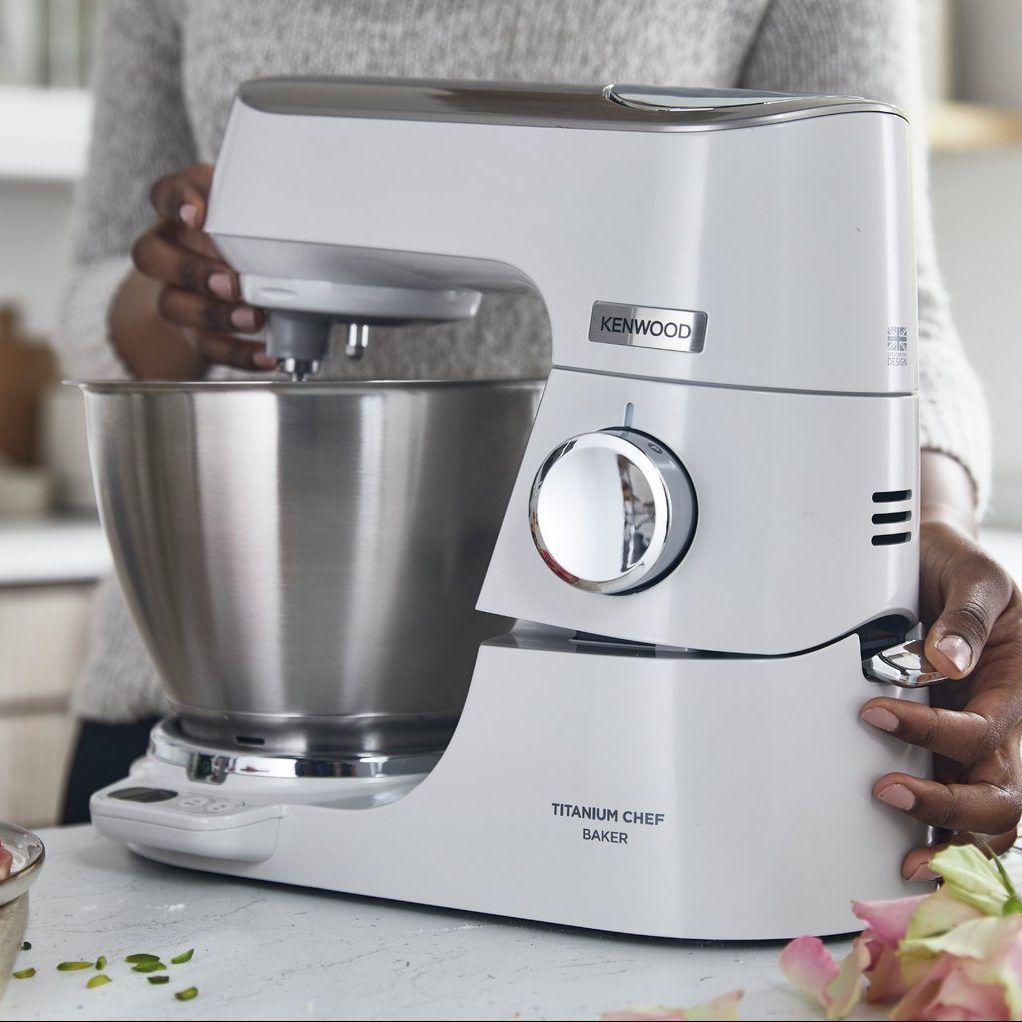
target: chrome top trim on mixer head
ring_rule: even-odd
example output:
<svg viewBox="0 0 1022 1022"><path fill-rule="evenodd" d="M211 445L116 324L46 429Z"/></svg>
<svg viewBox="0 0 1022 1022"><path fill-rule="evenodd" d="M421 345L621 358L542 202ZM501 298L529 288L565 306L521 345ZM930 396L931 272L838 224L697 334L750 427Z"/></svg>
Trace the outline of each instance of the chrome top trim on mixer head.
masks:
<svg viewBox="0 0 1022 1022"><path fill-rule="evenodd" d="M394 777L429 773L439 760L440 752L400 755L302 756L282 754L250 753L198 743L184 735L176 718L171 717L160 722L150 734L149 754L156 759L185 769L189 780L221 785L229 775L278 778L359 778Z"/></svg>
<svg viewBox="0 0 1022 1022"><path fill-rule="evenodd" d="M888 113L905 118L905 114L895 106L855 97L726 89L654 88L621 84L579 85L453 80L344 77L300 77L280 76L243 83L238 92L240 102L259 111L276 114L614 130L661 131L693 131L740 127L841 113L862 112Z"/></svg>

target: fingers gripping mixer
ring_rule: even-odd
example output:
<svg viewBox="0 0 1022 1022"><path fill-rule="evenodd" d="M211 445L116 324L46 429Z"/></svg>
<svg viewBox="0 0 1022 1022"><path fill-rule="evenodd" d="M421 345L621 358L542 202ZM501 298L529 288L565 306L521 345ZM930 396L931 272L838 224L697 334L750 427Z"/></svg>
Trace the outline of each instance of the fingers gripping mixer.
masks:
<svg viewBox="0 0 1022 1022"><path fill-rule="evenodd" d="M849 899L901 896L900 857L922 838L911 822L872 800L871 783L887 770L927 771L924 754L860 724L857 709L874 693L920 699L913 689L934 679L908 645L918 618L916 323L907 123L892 107L847 97L610 86L603 88L347 79L274 79L245 84L238 93L217 167L207 226L239 274L245 300L270 309L271 349L298 379L315 371L334 321L349 326L348 354L364 349L366 325L471 318L486 291L540 296L550 321L554 362L479 594L478 609L519 621L512 633L482 643L459 724L437 765L393 778L368 769L323 777L303 761L245 760L222 748L191 749L220 763L215 778L189 773L159 733L130 786L172 792L166 802L137 802L111 788L93 797L95 825L157 860L225 873L583 926L663 936L745 940L854 929ZM328 429L309 429L307 455L329 476L336 439Z"/></svg>

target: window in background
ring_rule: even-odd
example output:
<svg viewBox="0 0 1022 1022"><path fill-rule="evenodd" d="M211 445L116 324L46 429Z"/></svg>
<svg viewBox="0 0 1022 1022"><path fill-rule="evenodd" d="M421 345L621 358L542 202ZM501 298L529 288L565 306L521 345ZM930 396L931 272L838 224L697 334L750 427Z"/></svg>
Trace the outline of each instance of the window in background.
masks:
<svg viewBox="0 0 1022 1022"><path fill-rule="evenodd" d="M0 0L0 85L22 85L76 87L86 84L91 54L92 26L98 0Z"/></svg>

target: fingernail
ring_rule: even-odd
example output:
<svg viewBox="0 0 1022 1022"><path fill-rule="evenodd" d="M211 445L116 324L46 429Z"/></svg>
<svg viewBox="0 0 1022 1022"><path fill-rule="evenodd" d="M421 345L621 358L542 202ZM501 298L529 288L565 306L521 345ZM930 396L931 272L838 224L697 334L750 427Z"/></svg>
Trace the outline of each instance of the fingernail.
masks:
<svg viewBox="0 0 1022 1022"><path fill-rule="evenodd" d="M900 721L893 713L886 709L881 707L871 707L860 712L860 718L867 723L885 732L893 732L898 728Z"/></svg>
<svg viewBox="0 0 1022 1022"><path fill-rule="evenodd" d="M198 211L196 206L192 204L182 204L179 209L179 219L189 227L195 227L197 216Z"/></svg>
<svg viewBox="0 0 1022 1022"><path fill-rule="evenodd" d="M207 283L210 291L218 297L222 299L229 300L233 295L232 281L230 275L224 272L217 272L210 275Z"/></svg>
<svg viewBox="0 0 1022 1022"><path fill-rule="evenodd" d="M899 810L906 811L913 809L917 801L911 790L902 784L891 784L878 793L879 800Z"/></svg>
<svg viewBox="0 0 1022 1022"><path fill-rule="evenodd" d="M277 358L273 356L262 352L253 354L252 359L254 365L259 368L268 369L277 369Z"/></svg>
<svg viewBox="0 0 1022 1022"><path fill-rule="evenodd" d="M963 673L969 670L973 657L973 652L968 642L959 635L950 634L944 636L937 644L937 650L950 659L958 671Z"/></svg>
<svg viewBox="0 0 1022 1022"><path fill-rule="evenodd" d="M907 879L911 882L934 881L938 879L938 875L931 869L927 863L922 863Z"/></svg>
<svg viewBox="0 0 1022 1022"><path fill-rule="evenodd" d="M232 326L241 331L254 331L257 327L257 314L255 309L247 306L239 306L232 311L230 319Z"/></svg>

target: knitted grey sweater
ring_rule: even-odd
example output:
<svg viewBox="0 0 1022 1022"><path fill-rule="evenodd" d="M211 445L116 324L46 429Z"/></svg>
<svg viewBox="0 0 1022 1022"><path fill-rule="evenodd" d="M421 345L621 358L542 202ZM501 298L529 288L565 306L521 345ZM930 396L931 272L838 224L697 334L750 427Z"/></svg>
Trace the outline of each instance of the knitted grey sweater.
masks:
<svg viewBox="0 0 1022 1022"><path fill-rule="evenodd" d="M73 271L58 337L66 374L74 378L123 378L129 375L108 340L107 313L112 296L129 268L129 245L151 218L146 195L154 178L193 162L215 160L236 85L248 78L286 73L391 75L594 83L615 80L659 84L848 93L892 102L908 110L919 130L920 84L915 0L108 0L101 25L95 83L96 109L88 173L78 197ZM432 329L431 344L414 343L406 332L377 331L364 361L334 360L326 369L333 375L399 378L521 377L546 373L549 343L544 314L530 300L490 298L470 325ZM925 159L920 158L917 197L922 443L955 456L969 469L984 500L989 472L988 426L981 390L955 335L935 261L925 182ZM108 579L97 594L89 652L73 704L79 716L110 721L137 719L164 709L156 673L132 625L116 585Z"/></svg>

